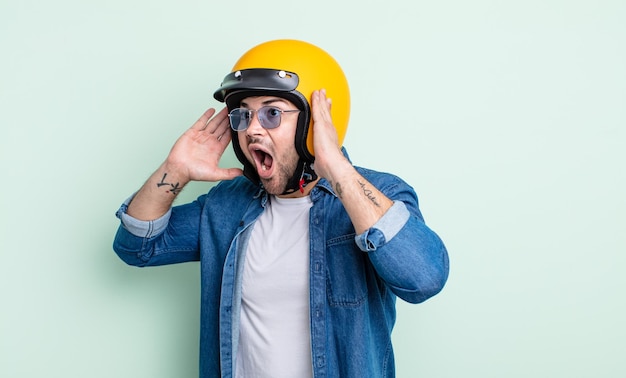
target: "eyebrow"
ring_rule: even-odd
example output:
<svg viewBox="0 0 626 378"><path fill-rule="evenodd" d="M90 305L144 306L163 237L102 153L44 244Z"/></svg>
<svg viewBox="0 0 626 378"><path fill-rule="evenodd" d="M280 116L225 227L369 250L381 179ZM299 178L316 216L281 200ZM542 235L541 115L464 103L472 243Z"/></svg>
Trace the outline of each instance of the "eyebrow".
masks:
<svg viewBox="0 0 626 378"><path fill-rule="evenodd" d="M270 105L275 103L278 102L288 105L288 103L286 99L280 98L276 97L278 98L273 98L266 100L262 102L262 106ZM248 105L245 101L241 101L240 106L243 107L249 107L249 103Z"/></svg>

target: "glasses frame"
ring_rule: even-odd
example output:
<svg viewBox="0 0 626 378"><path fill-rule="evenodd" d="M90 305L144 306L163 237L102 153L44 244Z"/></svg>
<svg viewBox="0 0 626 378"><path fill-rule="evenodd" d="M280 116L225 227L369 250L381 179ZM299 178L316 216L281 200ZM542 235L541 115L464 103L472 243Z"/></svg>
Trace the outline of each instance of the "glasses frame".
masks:
<svg viewBox="0 0 626 378"><path fill-rule="evenodd" d="M267 105L269 106L264 106L258 109L251 109L239 107L231 110L228 115L230 125L232 130L237 131L244 131L248 129L251 122L254 116L253 113L256 113L260 125L265 129L274 129L279 127L282 122L282 115L285 113L289 113L302 112L298 109L287 110L283 110L275 106ZM266 113L263 111L271 109L278 111L280 114L278 124L275 126L265 124L270 121L262 114ZM240 112L239 118L243 119L242 115L248 113L247 124L244 128L236 128L233 125L232 119L234 116L233 112Z"/></svg>

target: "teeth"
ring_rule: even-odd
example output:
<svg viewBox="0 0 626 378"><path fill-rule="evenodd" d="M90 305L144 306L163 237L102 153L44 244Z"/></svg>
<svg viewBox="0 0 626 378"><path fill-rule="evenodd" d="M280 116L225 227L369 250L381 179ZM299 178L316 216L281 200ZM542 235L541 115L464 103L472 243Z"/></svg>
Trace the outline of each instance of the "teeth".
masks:
<svg viewBox="0 0 626 378"><path fill-rule="evenodd" d="M267 170L267 166L264 164L262 164L262 170L265 171Z"/></svg>

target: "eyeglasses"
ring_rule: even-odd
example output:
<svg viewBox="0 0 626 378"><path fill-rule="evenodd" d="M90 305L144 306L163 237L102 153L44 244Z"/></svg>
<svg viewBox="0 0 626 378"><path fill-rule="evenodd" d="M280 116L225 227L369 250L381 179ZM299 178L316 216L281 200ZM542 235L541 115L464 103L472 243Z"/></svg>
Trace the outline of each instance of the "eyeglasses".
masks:
<svg viewBox="0 0 626 378"><path fill-rule="evenodd" d="M281 115L284 113L300 112L300 110L284 110L271 106L264 106L257 110L253 110L244 108L236 108L230 111L229 116L231 128L236 131L243 131L248 128L253 117L253 113L256 112L258 120L261 126L266 129L273 129L278 127L281 122Z"/></svg>

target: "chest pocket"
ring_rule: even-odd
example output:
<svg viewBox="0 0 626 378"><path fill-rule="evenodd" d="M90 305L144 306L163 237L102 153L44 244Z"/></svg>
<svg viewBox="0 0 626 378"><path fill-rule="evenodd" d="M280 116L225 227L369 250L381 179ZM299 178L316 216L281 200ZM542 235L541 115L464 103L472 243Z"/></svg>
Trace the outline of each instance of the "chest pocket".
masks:
<svg viewBox="0 0 626 378"><path fill-rule="evenodd" d="M366 264L368 264L367 255L358 248L354 240L354 234L350 234L328 240L326 245L327 287L327 294L330 306L339 307L357 307L364 303L367 299Z"/></svg>

